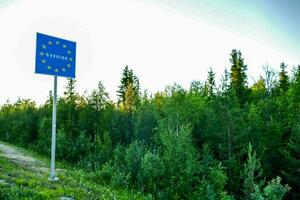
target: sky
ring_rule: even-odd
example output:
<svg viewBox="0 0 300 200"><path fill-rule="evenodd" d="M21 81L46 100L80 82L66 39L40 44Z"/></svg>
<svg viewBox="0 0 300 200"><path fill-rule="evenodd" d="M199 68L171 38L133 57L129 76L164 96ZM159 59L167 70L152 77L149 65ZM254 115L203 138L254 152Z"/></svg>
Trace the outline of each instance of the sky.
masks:
<svg viewBox="0 0 300 200"><path fill-rule="evenodd" d="M277 0L247 0L243 1L221 0L114 0L107 1L98 0L0 0L0 105L9 100L13 102L19 98L29 98L40 104L44 103L48 95L49 91L53 89L53 76L34 74L35 64L35 54L36 32L47 34L77 42L76 59L76 88L79 94L88 93L97 87L98 81L102 81L112 99L116 101L116 93L124 67L128 65L139 78L142 90L146 89L151 93L164 90L165 86L177 83L188 89L191 80L199 80L204 82L210 67L215 71L217 81L221 78L225 68L230 69L229 55L232 49L240 49L248 68L249 85L258 79L259 75L263 75L263 66L268 65L278 72L281 61L287 63L289 70L300 63L300 11L300 1L296 0L283 1ZM67 82L66 78L58 78L58 94L62 95Z"/></svg>

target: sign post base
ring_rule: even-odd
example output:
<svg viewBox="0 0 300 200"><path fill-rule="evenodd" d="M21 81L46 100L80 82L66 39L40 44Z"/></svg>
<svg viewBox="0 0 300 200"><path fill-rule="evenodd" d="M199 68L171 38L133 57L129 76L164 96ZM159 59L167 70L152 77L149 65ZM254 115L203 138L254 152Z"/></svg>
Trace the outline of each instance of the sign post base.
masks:
<svg viewBox="0 0 300 200"><path fill-rule="evenodd" d="M55 182L53 181L58 181L59 179L59 178L55 176L56 177L50 177L49 176L48 181Z"/></svg>

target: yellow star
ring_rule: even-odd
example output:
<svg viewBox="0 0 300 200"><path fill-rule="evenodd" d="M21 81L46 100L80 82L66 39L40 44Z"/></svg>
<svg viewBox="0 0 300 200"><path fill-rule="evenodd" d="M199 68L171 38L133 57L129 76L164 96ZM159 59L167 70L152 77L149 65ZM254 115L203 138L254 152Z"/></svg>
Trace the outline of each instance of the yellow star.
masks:
<svg viewBox="0 0 300 200"><path fill-rule="evenodd" d="M70 56L69 61L72 62L72 58Z"/></svg>
<svg viewBox="0 0 300 200"><path fill-rule="evenodd" d="M56 44L59 45L59 41L56 41Z"/></svg>
<svg viewBox="0 0 300 200"><path fill-rule="evenodd" d="M67 67L71 67L71 65L69 64L67 64Z"/></svg>
<svg viewBox="0 0 300 200"><path fill-rule="evenodd" d="M43 58L42 63L46 63L46 62Z"/></svg>
<svg viewBox="0 0 300 200"><path fill-rule="evenodd" d="M52 42L50 41L47 43L50 45L52 45Z"/></svg>
<svg viewBox="0 0 300 200"><path fill-rule="evenodd" d="M63 48L66 48L67 47L64 43L63 46Z"/></svg>
<svg viewBox="0 0 300 200"><path fill-rule="evenodd" d="M47 67L49 71L50 69L51 71L51 66L50 65Z"/></svg>
<svg viewBox="0 0 300 200"><path fill-rule="evenodd" d="M65 68L62 68L62 71L65 72L66 71Z"/></svg>
<svg viewBox="0 0 300 200"><path fill-rule="evenodd" d="M45 49L46 49L46 45L42 45L42 48Z"/></svg>
<svg viewBox="0 0 300 200"><path fill-rule="evenodd" d="M43 56L45 54L42 52L40 52L40 55Z"/></svg>
<svg viewBox="0 0 300 200"><path fill-rule="evenodd" d="M58 72L60 70L56 69L55 68L55 72Z"/></svg>
<svg viewBox="0 0 300 200"><path fill-rule="evenodd" d="M71 52L72 51L68 50L68 54L71 54Z"/></svg>

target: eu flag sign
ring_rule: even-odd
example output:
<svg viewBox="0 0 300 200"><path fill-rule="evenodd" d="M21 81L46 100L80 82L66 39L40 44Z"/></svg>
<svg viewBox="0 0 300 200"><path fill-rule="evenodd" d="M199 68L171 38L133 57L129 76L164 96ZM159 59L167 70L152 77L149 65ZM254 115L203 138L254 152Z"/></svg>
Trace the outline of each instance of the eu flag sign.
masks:
<svg viewBox="0 0 300 200"><path fill-rule="evenodd" d="M75 78L76 44L75 42L55 37L39 33L37 33L36 46L36 52L35 73L45 74L50 75L67 77L71 78Z"/></svg>
<svg viewBox="0 0 300 200"><path fill-rule="evenodd" d="M75 78L75 65L76 47L76 43L71 41L39 33L37 33L36 42L36 46L35 73L51 75L55 76L54 77L54 87L53 104L52 127L51 152L50 176L48 179L51 181L55 181L59 180L55 173L55 159L56 137L56 119L57 97L57 77L60 76L72 78Z"/></svg>

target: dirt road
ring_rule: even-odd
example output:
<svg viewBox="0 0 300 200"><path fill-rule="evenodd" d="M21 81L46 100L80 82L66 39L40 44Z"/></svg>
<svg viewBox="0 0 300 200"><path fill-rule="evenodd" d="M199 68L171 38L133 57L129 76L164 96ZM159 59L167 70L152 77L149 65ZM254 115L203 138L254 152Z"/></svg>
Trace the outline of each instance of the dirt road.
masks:
<svg viewBox="0 0 300 200"><path fill-rule="evenodd" d="M20 148L12 146L8 144L1 142L0 143L0 157L2 156L8 158L13 161L26 167L39 171L44 172L48 171L50 170L46 167L46 163L36 159L29 155L25 151Z"/></svg>

